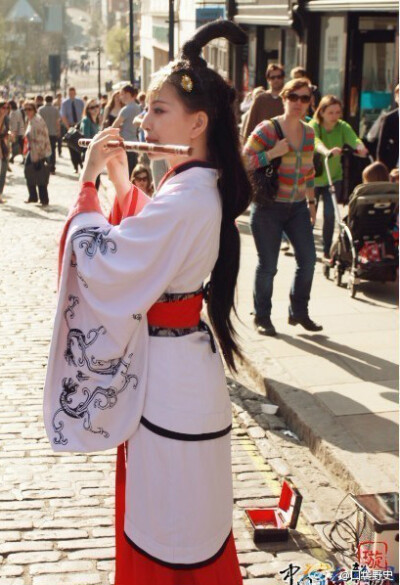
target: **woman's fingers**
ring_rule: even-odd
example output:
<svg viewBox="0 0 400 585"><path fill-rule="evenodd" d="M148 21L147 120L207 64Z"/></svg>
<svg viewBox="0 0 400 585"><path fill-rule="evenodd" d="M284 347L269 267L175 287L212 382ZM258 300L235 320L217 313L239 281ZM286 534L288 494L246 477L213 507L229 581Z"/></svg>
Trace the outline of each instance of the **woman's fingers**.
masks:
<svg viewBox="0 0 400 585"><path fill-rule="evenodd" d="M120 132L119 128L108 128L106 129L101 131L96 134L92 140L91 146L100 143L104 144L104 142L106 142L110 140L115 140L119 138L120 138Z"/></svg>
<svg viewBox="0 0 400 585"><path fill-rule="evenodd" d="M106 134L106 135L95 137L92 142L89 148L93 149L94 148L99 151L105 152L111 149L107 147L109 142L119 142L122 147L123 142L122 138L118 135L114 135ZM113 147L114 150L117 147Z"/></svg>

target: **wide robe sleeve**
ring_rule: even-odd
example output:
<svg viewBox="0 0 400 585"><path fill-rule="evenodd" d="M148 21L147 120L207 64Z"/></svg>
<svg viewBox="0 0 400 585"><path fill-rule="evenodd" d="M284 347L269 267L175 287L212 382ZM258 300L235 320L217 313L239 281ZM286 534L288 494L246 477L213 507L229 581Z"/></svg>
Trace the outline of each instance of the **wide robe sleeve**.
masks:
<svg viewBox="0 0 400 585"><path fill-rule="evenodd" d="M179 196L180 186L176 184L165 188L164 194L147 205L138 216L125 218L120 225L112 226L100 212L78 214L72 221L66 239L61 275L59 299L45 385L44 416L46 430L54 450L87 452L113 448L131 437L139 424L144 404L147 370L148 334L146 313L166 289L183 265L188 256L193 253L207 234L207 214L202 214L200 206L192 203L190 197Z"/></svg>

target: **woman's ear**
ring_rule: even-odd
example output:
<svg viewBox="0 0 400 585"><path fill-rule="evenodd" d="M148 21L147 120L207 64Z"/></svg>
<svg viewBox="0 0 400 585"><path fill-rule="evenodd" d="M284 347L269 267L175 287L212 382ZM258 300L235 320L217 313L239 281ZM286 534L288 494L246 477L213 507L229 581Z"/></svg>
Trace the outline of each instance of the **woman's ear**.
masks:
<svg viewBox="0 0 400 585"><path fill-rule="evenodd" d="M208 115L203 111L199 111L194 114L194 119L191 134L192 139L196 138L206 131L208 124Z"/></svg>

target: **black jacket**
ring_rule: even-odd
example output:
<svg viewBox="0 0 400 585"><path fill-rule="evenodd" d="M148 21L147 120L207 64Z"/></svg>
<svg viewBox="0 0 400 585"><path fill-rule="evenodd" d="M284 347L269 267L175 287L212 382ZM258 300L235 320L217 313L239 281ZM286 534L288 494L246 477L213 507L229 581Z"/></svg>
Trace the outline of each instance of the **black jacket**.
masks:
<svg viewBox="0 0 400 585"><path fill-rule="evenodd" d="M383 117L380 127L377 150L377 160L384 163L390 171L398 165L399 155L399 110L396 108Z"/></svg>

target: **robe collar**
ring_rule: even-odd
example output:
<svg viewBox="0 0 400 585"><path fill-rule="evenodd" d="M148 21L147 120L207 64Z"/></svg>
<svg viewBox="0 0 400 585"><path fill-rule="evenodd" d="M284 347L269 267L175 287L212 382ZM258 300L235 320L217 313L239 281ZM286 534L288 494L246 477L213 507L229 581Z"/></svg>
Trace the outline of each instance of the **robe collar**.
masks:
<svg viewBox="0 0 400 585"><path fill-rule="evenodd" d="M194 159L187 162L181 163L173 167L167 171L160 181L158 187L157 192L164 185L167 180L183 172L195 167L206 168L211 169L215 169L216 167L210 163L206 161Z"/></svg>

